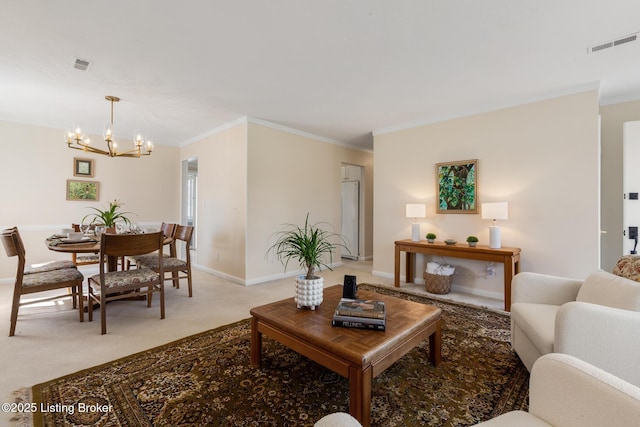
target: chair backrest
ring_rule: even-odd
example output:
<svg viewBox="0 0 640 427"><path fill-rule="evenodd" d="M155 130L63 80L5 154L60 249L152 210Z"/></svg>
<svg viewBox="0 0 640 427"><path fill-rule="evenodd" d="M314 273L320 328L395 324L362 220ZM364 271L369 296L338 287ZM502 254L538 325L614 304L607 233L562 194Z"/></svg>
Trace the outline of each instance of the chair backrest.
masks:
<svg viewBox="0 0 640 427"><path fill-rule="evenodd" d="M101 238L101 257L107 256L116 257L142 255L157 251L162 255L162 243L163 239L162 232L154 232L156 233L132 234L103 234Z"/></svg>
<svg viewBox="0 0 640 427"><path fill-rule="evenodd" d="M174 236L174 242L179 240L185 242L185 256L188 262L190 259L190 252L191 240L193 235L194 227L186 225L186 226L181 225L177 225ZM176 256L175 254L171 256Z"/></svg>
<svg viewBox="0 0 640 427"><path fill-rule="evenodd" d="M173 223L167 223L163 222L161 226L161 231L165 237L174 237L175 232L177 224Z"/></svg>
<svg viewBox="0 0 640 427"><path fill-rule="evenodd" d="M3 245L6 253L8 257L18 256L24 260L26 253L23 242L18 231L17 227L13 227L8 229L3 230L1 235Z"/></svg>
<svg viewBox="0 0 640 427"><path fill-rule="evenodd" d="M71 225L75 232L81 232L81 224L74 223ZM95 230L96 224L88 224L89 226L89 230Z"/></svg>
<svg viewBox="0 0 640 427"><path fill-rule="evenodd" d="M8 229L3 230L0 236L3 246L8 257L18 256L19 261L18 262L16 278L20 283L25 266L25 249L17 227L13 227Z"/></svg>
<svg viewBox="0 0 640 427"><path fill-rule="evenodd" d="M194 228L193 226L189 226L177 225L174 237L177 241L178 240L184 241L187 245L189 245L192 238L192 236Z"/></svg>

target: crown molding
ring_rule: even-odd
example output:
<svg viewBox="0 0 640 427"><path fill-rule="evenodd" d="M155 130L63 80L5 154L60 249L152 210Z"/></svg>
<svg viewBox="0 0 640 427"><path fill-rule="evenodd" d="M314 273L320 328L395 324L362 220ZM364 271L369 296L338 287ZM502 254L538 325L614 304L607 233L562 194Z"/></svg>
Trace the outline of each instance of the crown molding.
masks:
<svg viewBox="0 0 640 427"><path fill-rule="evenodd" d="M372 133L374 137L380 135L406 130L418 127L430 125L450 120L457 119L519 106L580 93L592 90L596 90L600 91L600 82L591 82L547 93L512 102L498 103L456 114L444 115L388 127L375 130Z"/></svg>

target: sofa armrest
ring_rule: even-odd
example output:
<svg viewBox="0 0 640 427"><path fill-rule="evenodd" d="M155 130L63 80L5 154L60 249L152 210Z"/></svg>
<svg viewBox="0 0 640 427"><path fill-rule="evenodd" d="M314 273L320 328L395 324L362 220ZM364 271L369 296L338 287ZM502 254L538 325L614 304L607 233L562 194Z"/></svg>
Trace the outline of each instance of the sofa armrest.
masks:
<svg viewBox="0 0 640 427"><path fill-rule="evenodd" d="M551 353L541 357L536 362L532 370L530 384L530 402L529 413L554 426L578 426L582 427L612 425L619 426L628 426L637 425L640 411L640 388L572 356L564 354Z"/></svg>
<svg viewBox="0 0 640 427"><path fill-rule="evenodd" d="M514 276L512 283L512 303L518 303L520 302L556 305L561 305L567 302L575 300L583 281L579 280L536 273L528 272L522 272Z"/></svg>
<svg viewBox="0 0 640 427"><path fill-rule="evenodd" d="M620 309L582 302L570 302L559 308L556 318L554 341L554 351L572 355L615 375L635 385L640 387L640 369L638 369L638 355L640 355L640 312Z"/></svg>
<svg viewBox="0 0 640 427"><path fill-rule="evenodd" d="M319 420L314 424L314 427L362 427L362 425L354 418L349 414L341 412L336 412L325 416Z"/></svg>

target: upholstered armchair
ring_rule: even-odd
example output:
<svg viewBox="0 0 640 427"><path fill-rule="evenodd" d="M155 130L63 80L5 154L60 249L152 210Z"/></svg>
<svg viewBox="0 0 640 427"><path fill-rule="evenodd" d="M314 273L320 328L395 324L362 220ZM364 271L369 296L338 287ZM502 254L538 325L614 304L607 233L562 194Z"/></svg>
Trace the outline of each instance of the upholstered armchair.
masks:
<svg viewBox="0 0 640 427"><path fill-rule="evenodd" d="M529 411L512 411L477 425L482 427L543 426L568 427L633 426L638 425L638 414L640 414L640 388L575 357L564 354L555 353L545 355L536 360L531 371L529 402Z"/></svg>
<svg viewBox="0 0 640 427"><path fill-rule="evenodd" d="M530 372L537 358L549 353L563 353L572 355L615 375L635 385L640 387L640 370L637 365L640 351L640 283L602 271L591 273L584 281L533 273L520 273L514 277L512 286L511 327L512 347Z"/></svg>

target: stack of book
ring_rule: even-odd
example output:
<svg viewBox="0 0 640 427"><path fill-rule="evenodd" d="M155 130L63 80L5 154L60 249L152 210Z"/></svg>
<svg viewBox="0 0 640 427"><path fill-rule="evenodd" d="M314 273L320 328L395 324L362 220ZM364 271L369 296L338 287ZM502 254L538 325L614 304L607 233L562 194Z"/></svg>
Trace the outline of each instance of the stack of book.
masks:
<svg viewBox="0 0 640 427"><path fill-rule="evenodd" d="M375 330L384 331L386 323L386 306L384 301L376 300L369 300L342 298L337 306L333 317L332 324L334 326Z"/></svg>

